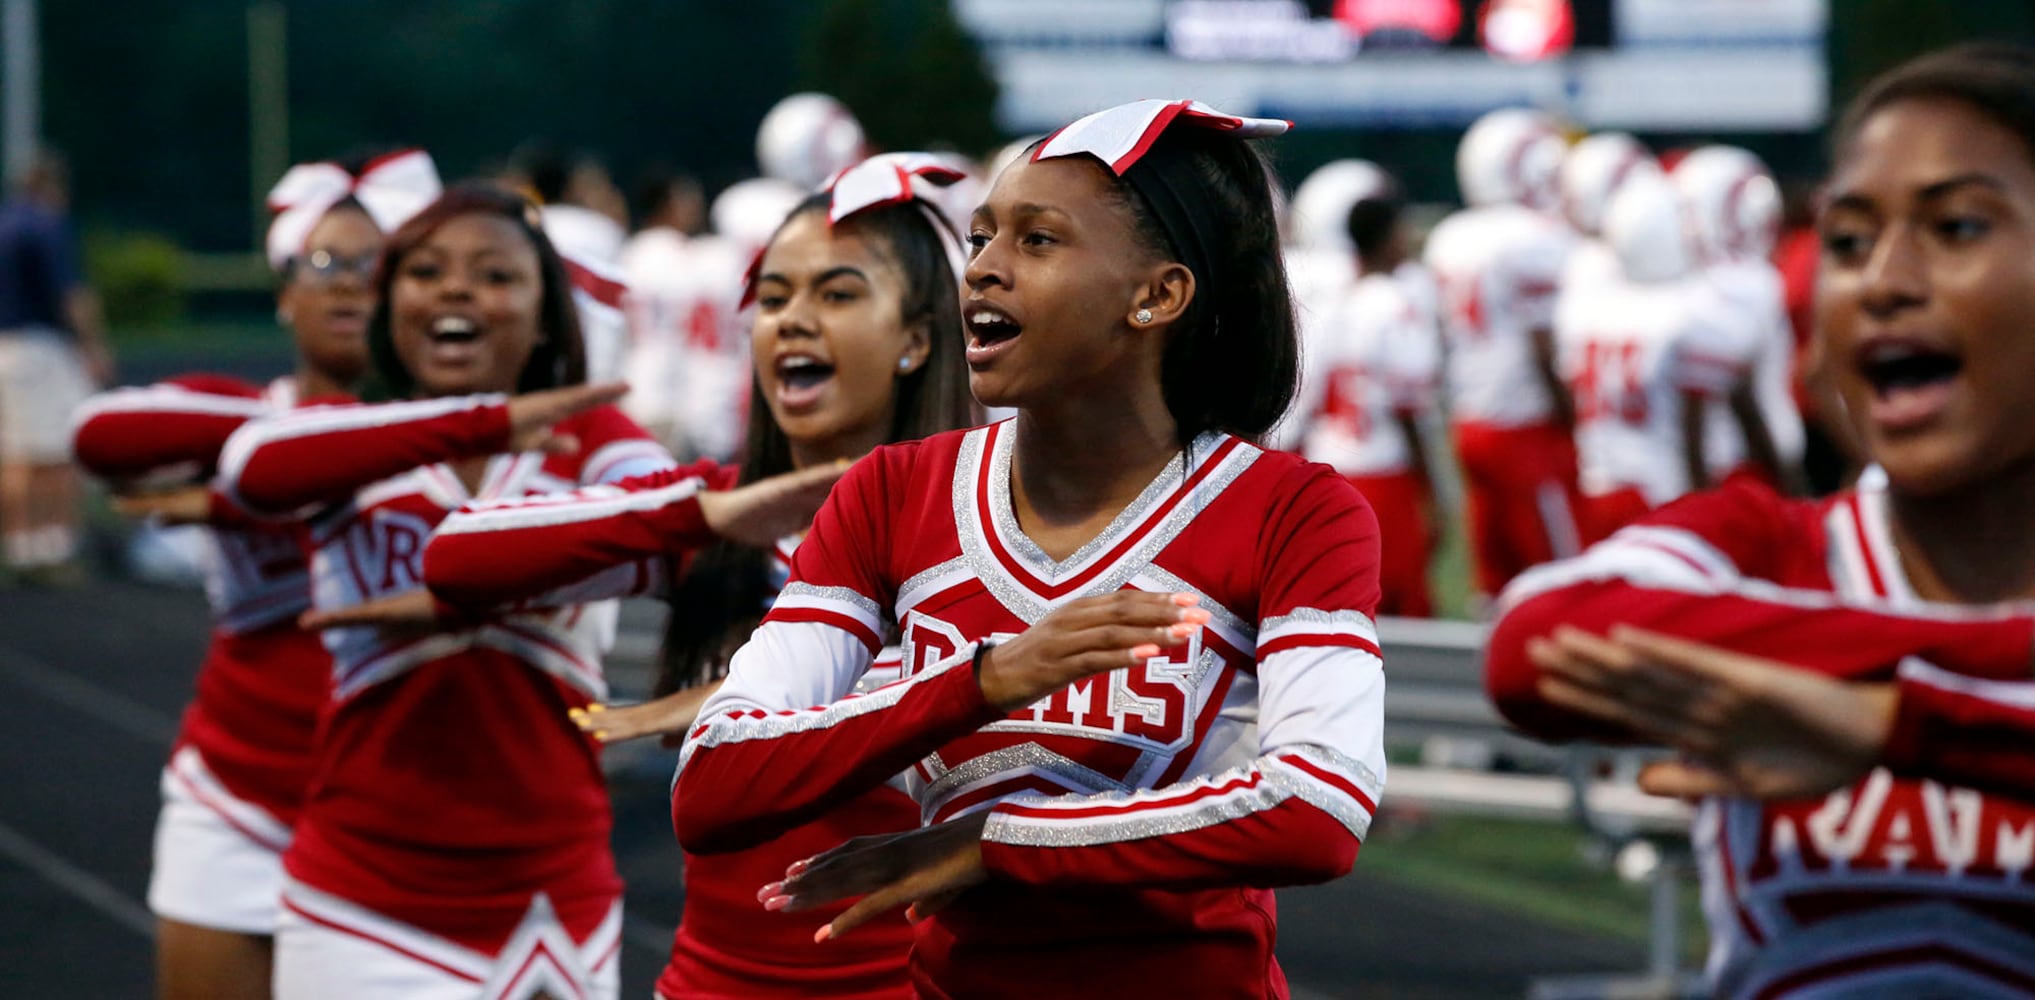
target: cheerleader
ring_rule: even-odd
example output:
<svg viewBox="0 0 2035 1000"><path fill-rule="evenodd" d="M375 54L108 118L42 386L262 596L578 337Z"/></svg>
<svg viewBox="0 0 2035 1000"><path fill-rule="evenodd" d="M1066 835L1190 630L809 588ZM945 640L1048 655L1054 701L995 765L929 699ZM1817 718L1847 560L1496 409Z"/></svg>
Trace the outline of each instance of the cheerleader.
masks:
<svg viewBox="0 0 2035 1000"><path fill-rule="evenodd" d="M2016 730L1982 702L2030 678L2031 618L2009 602L2035 596L2035 535L2025 530L2035 486L2035 428L2024 387L2035 374L2035 343L2025 335L2035 289L2035 51L1981 44L1926 55L1873 81L1841 120L1821 228L1824 250L1818 293L1820 351L1885 481L1820 501L1786 501L1767 486L1743 480L1660 509L1574 560L1520 578L1491 637L1487 680L1502 712L1542 737L1667 735L1695 755L1695 767L1655 772L1658 789L1812 796L1769 802L1718 794L1702 802L1694 827L1712 939L1711 984L1719 996L2026 996L2035 980L2035 896L2027 880L2035 805L1994 794L2023 761L2018 747L1987 745ZM1691 663L1743 668L1736 656L1842 680L1896 684L1892 691L1825 686L1856 710L1831 765L1787 758L1817 743L1806 731L1783 738L1734 725L1728 738L1758 737L1742 748L1704 738L1700 727L1729 725L1736 710ZM1811 780L1771 780L1795 767L1814 772ZM1685 706L1699 726L1675 722Z"/></svg>
<svg viewBox="0 0 2035 1000"><path fill-rule="evenodd" d="M216 556L206 571L214 632L162 784L164 802L157 825L149 904L157 916L158 996L193 999L268 997L271 942L279 920L283 861L311 774L314 728L328 689L331 661L316 637L294 621L310 602L305 562L288 527L238 518L202 484L217 466L225 438L246 421L351 392L367 369L366 327L375 302L371 278L385 234L438 196L439 182L429 155L411 149L363 162L303 164L289 170L268 197L276 216L267 235L267 258L279 277L277 317L294 333L296 372L261 387L218 376L193 375L95 396L75 417L74 450L83 466L112 483L121 506L133 512L210 525Z"/></svg>
<svg viewBox="0 0 2035 1000"><path fill-rule="evenodd" d="M599 657L612 635L613 605L573 603L569 598L438 629L333 629L323 635L334 666L306 799L284 861L283 915L276 939L275 992L280 998L377 996L498 997L616 995L621 890L609 847L610 812L594 745L566 721L565 712L604 696ZM314 407L249 423L227 441L221 471L226 500L254 514L298 516L310 556L314 614L421 587L423 546L436 523L467 500L556 492L667 468L670 456L610 405L621 386L583 386L583 353L566 270L522 199L492 190L460 187L392 234L375 285L380 298L366 331L377 388L402 403Z"/></svg>
<svg viewBox="0 0 2035 1000"><path fill-rule="evenodd" d="M916 438L971 424L956 284L962 260L958 236L918 192L923 185L958 180L958 173L921 154L888 154L863 162L796 209L771 239L752 276L754 384L743 481L758 490L789 469L819 471L823 496L832 464L858 458L882 442ZM811 935L846 906L792 920L756 907L754 888L779 876L788 864L856 836L894 833L918 827L919 809L901 790L881 784L785 835L747 851L685 859L685 910L658 993L667 999L741 996L897 997L910 994L904 970L911 930L896 914L838 949L811 949ZM617 596L669 577L665 565L635 568L640 561L678 563L694 536L695 494L659 475L581 494L464 508L440 526L425 554L426 583L439 598L469 611L493 608L566 586L583 595L604 584ZM596 703L572 714L604 743L649 736L683 737L704 699L719 688L729 653L751 633L784 583L805 522L764 548L717 543L695 557L668 591L673 614L658 699L621 709ZM900 653L893 644L880 654L866 684L898 676ZM348 620L369 620L380 611L363 606Z"/></svg>
<svg viewBox="0 0 2035 1000"><path fill-rule="evenodd" d="M1332 469L1250 444L1287 408L1295 384L1296 340L1266 166L1247 139L1284 132L1286 122L1231 117L1187 101L1143 101L1089 116L1055 133L1002 175L972 220L963 314L971 389L982 404L1017 406L1013 420L875 450L838 483L794 557L792 578L687 737L673 796L680 843L703 855L747 849L824 814L905 769L927 827L890 838L863 838L794 865L757 895L765 910L800 912L862 897L814 935L822 948L895 907L914 904L913 987L923 996L1282 995L1270 886L1332 880L1350 868L1382 787L1382 668L1370 616L1378 598L1376 524L1361 497ZM892 621L901 633L905 680L858 694Z"/></svg>

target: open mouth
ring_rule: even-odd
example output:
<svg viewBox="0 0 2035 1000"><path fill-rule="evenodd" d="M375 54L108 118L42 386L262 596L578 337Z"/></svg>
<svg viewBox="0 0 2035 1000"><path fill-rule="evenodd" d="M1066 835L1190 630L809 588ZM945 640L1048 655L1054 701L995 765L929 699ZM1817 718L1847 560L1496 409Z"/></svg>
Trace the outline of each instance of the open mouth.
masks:
<svg viewBox="0 0 2035 1000"><path fill-rule="evenodd" d="M966 354L971 363L985 363L1022 334L1022 326L1001 309L985 304L969 304L964 311L964 322L969 338Z"/></svg>
<svg viewBox="0 0 2035 1000"><path fill-rule="evenodd" d="M1871 345L1861 352L1860 370L1877 394L1884 395L1902 390L1922 388L1953 379L1962 371L1963 360L1954 354L1910 342L1888 341Z"/></svg>
<svg viewBox="0 0 2035 1000"><path fill-rule="evenodd" d="M835 376L836 370L834 365L822 359L804 354L788 354L777 359L774 368L777 381L776 396L780 405L788 409L802 409L816 404Z"/></svg>
<svg viewBox="0 0 2035 1000"><path fill-rule="evenodd" d="M1917 340L1885 339L1867 343L1859 352L1857 363L1859 372L1873 391L1869 418L1891 431L1924 425L1943 411L1952 397L1957 379L1965 366L1962 357L1952 352Z"/></svg>
<svg viewBox="0 0 2035 1000"><path fill-rule="evenodd" d="M434 344L466 344L478 339L480 332L478 325L469 318L461 316L441 316L433 322L429 330L429 336Z"/></svg>

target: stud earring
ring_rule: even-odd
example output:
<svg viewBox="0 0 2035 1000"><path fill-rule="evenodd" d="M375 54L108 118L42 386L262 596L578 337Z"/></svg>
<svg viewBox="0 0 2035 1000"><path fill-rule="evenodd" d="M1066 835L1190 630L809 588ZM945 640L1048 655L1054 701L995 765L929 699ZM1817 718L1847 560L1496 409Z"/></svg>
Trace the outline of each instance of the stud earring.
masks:
<svg viewBox="0 0 2035 1000"><path fill-rule="evenodd" d="M909 373L912 369L912 363L910 357L899 358L898 367L899 373Z"/></svg>
<svg viewBox="0 0 2035 1000"><path fill-rule="evenodd" d="M1150 323L1153 318L1153 314L1150 309L1140 308L1134 315L1135 322L1141 325Z"/></svg>

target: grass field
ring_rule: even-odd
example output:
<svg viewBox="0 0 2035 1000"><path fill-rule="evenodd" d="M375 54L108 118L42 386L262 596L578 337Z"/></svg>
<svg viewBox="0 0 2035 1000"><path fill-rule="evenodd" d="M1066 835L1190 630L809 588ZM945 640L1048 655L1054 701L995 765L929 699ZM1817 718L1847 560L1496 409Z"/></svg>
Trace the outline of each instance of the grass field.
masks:
<svg viewBox="0 0 2035 1000"><path fill-rule="evenodd" d="M1503 908L1575 930L1640 943L1647 939L1650 914L1649 885L1625 882L1612 871L1602 849L1585 834L1570 826L1456 816L1415 817L1389 811L1373 830L1358 863L1372 873L1426 891L1442 893ZM1684 961L1699 961L1706 941L1693 879L1685 876L1682 901Z"/></svg>

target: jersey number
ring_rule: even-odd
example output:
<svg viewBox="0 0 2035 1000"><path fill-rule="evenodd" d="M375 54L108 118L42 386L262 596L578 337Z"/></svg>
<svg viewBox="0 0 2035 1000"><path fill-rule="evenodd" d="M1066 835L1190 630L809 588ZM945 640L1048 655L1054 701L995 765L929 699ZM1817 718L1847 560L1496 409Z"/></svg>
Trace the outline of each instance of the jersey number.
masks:
<svg viewBox="0 0 2035 1000"><path fill-rule="evenodd" d="M1373 429L1370 415L1363 405L1368 373L1361 365L1335 368L1329 375L1321 412L1323 422L1332 426L1338 426L1354 440L1361 441L1369 437Z"/></svg>
<svg viewBox="0 0 2035 1000"><path fill-rule="evenodd" d="M1617 420L1637 426L1645 424L1648 418L1648 401L1641 378L1640 344L1634 342L1608 343L1592 340L1585 345L1583 365L1572 386L1578 421L1606 419Z"/></svg>

